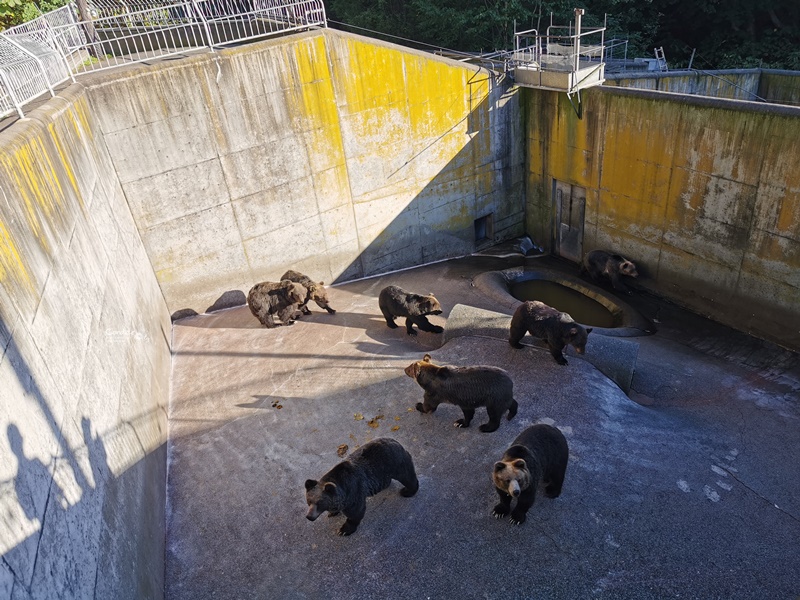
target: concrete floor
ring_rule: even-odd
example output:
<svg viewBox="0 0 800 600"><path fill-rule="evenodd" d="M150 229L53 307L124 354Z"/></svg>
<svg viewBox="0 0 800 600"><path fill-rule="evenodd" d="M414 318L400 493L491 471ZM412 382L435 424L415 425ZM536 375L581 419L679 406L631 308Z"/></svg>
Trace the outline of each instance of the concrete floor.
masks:
<svg viewBox="0 0 800 600"><path fill-rule="evenodd" d="M291 326L266 331L244 307L176 321L169 434L167 598L222 598L439 599L462 598L797 598L800 593L800 375L798 356L715 324L648 296L636 295L629 300L660 325L657 335L627 339L640 346L631 397L570 349L567 367L561 367L541 348L512 349L505 340L463 336L443 344L444 334L406 335L404 329L387 329L378 309L377 293L391 283L416 292L436 292L445 313L430 320L442 325L456 303L508 313L470 285L477 273L519 265L524 258L470 257L338 286L328 290L336 316L311 306L314 314ZM345 443L351 449L382 435L398 439L414 457L421 486L415 498L400 497L398 484L368 500L366 516L356 534L345 538L335 535L343 518L305 520L304 484L338 463L337 448ZM554 501L540 495L522 527L490 516L496 497L490 477L492 466L519 431L538 421L561 427L570 445L570 461L562 496ZM402 370L428 351L439 364L501 366L511 373L520 407L517 417L489 435L477 431L486 414L481 408L469 430L453 428L460 409L443 404L435 414L423 415L413 409L423 392Z"/></svg>

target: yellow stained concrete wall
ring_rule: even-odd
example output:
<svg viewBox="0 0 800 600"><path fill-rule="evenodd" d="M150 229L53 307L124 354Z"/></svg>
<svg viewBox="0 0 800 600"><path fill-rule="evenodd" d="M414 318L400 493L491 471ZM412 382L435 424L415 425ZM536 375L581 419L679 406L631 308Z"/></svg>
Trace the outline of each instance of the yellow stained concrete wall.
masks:
<svg viewBox="0 0 800 600"><path fill-rule="evenodd" d="M524 104L528 126L529 164L526 225L538 243L552 244L551 188L554 179L585 187L587 199L583 251L601 248L623 253L642 266L643 282L656 292L715 319L794 348L800 347L800 164L796 159L800 150L800 109L634 91L597 88L584 92L584 117L579 121L564 94L525 89Z"/></svg>
<svg viewBox="0 0 800 600"><path fill-rule="evenodd" d="M759 95L759 85L762 75L762 69L747 69L745 70L723 70L710 72L702 71L636 72L628 74L609 74L604 85L687 94L703 95L712 97L756 101Z"/></svg>
<svg viewBox="0 0 800 600"><path fill-rule="evenodd" d="M3 557L0 586L11 597L72 597L159 598L163 592L164 566L166 444L170 359L170 317L84 91L75 85L0 133L0 429L0 551Z"/></svg>
<svg viewBox="0 0 800 600"><path fill-rule="evenodd" d="M164 63L90 81L88 92L113 163L172 313L186 308L202 312L226 291L246 292L257 281L276 279L289 267L330 283L474 252L474 219L493 212L495 240L523 234L524 150L516 98L484 69L327 29L300 34L171 63Z"/></svg>

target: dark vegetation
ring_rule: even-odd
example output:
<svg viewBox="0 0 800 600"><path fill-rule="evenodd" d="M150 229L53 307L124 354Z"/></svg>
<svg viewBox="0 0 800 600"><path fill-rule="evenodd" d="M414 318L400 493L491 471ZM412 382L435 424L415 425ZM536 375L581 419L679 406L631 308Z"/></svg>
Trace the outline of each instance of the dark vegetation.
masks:
<svg viewBox="0 0 800 600"><path fill-rule="evenodd" d="M796 0L666 0L602 0L586 5L567 0L524 2L519 0L326 0L325 5L333 27L375 36L362 29L389 34L446 49L470 52L487 52L512 49L515 19L519 30L535 28L542 33L550 23L551 12L554 25L567 25L574 20L573 8L585 8L584 26L602 25L604 15L608 15L606 39L617 38L629 41L627 57L654 57L654 48L663 46L670 69L687 67L694 48L693 68L706 69L751 68L755 67L800 70L800 2ZM396 36L385 38L397 42Z"/></svg>
<svg viewBox="0 0 800 600"><path fill-rule="evenodd" d="M756 67L800 70L800 1L789 0L599 0L586 6L570 0L527 2L520 0L323 0L332 26L378 37L374 32L386 34L386 39L398 42L398 37L445 49L472 52L487 52L512 49L515 20L519 30L533 28L543 32L550 23L551 13L555 25L567 25L574 20L573 8L585 8L584 26L602 25L604 15L608 15L606 39L616 38L628 41L627 57L654 57L654 48L663 46L670 69L686 67L695 49L692 67L701 69L752 68ZM64 4L67 0L0 0L0 30L30 19Z"/></svg>

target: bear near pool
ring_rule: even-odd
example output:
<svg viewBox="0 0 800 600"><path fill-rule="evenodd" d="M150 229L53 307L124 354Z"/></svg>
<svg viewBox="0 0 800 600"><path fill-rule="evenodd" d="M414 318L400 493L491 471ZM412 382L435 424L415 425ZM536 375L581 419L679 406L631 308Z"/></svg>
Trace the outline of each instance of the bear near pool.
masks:
<svg viewBox="0 0 800 600"><path fill-rule="evenodd" d="M574 321L570 315L559 311L539 301L526 301L517 308L511 320L509 342L511 346L518 349L523 347L520 342L526 333L530 333L533 337L545 340L553 357L558 364L566 365L567 361L563 354L563 349L568 345L572 345L579 354L584 354L588 336L593 328L586 328Z"/></svg>
<svg viewBox="0 0 800 600"><path fill-rule="evenodd" d="M273 328L280 325L292 325L299 312L299 306L305 299L307 295L307 289L300 284L287 280L283 280L279 282L262 282L255 285L248 293L247 302L252 313L266 328Z"/></svg>
<svg viewBox="0 0 800 600"><path fill-rule="evenodd" d="M407 292L397 286L388 286L381 291L379 297L379 307L386 321L387 326L394 329L399 326L394 322L396 317L405 317L406 330L408 335L417 335L412 325L416 324L420 330L433 333L443 333L443 327L431 324L425 316L432 314L437 315L442 313L441 305L433 295L421 295Z"/></svg>
<svg viewBox="0 0 800 600"><path fill-rule="evenodd" d="M414 380L425 390L423 402L416 404L416 409L425 414L434 412L440 403L449 403L461 407L464 416L453 424L457 427L468 428L477 407L485 406L490 420L478 428L483 432L492 432L498 429L503 414L508 411L507 419L511 420L517 414L518 404L513 395L513 382L506 371L498 367L482 366L455 367L449 366L438 366L432 363L430 354L425 354L421 361L416 361L404 369L405 373Z"/></svg>
<svg viewBox="0 0 800 600"><path fill-rule="evenodd" d="M522 524L526 519L526 514L534 503L537 489L540 485L544 485L544 493L547 497L556 498L561 492L567 466L569 453L567 441L561 431L551 425L538 424L527 428L515 439L500 461L495 463L492 477L500 500L491 513L498 519L511 515L510 520L513 525ZM511 501L516 498L516 506L511 511Z"/></svg>
<svg viewBox="0 0 800 600"><path fill-rule="evenodd" d="M356 531L366 511L366 498L375 495L388 487L393 479L398 481L404 486L399 493L405 497L411 497L418 491L419 485L411 456L400 443L390 438L379 438L365 444L351 454L349 458L336 465L318 480L309 479L305 482L307 509L306 518L313 522L326 510L331 517L342 514L347 518L337 534L344 536L350 535Z"/></svg>
<svg viewBox="0 0 800 600"><path fill-rule="evenodd" d="M310 310L307 306L309 301L312 300L321 308L325 310L330 314L334 314L337 312L330 305L324 286L324 282L315 283L310 277L293 270L289 270L280 278L283 280L289 280L300 284L307 289L307 293L306 297L300 308L301 312L306 315L312 314Z"/></svg>
<svg viewBox="0 0 800 600"><path fill-rule="evenodd" d="M618 254L613 254L603 250L594 250L584 256L581 267L581 273L587 273L595 282L610 281L615 290L623 292L630 293L629 289L621 279L624 277L638 278L637 267L633 262Z"/></svg>

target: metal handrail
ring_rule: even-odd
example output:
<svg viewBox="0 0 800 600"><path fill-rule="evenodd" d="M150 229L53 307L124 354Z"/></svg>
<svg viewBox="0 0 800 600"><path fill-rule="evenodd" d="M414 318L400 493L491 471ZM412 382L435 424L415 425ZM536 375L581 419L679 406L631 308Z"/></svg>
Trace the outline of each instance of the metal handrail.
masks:
<svg viewBox="0 0 800 600"><path fill-rule="evenodd" d="M31 21L0 32L0 119L16 111L23 118L23 106L47 91L54 95L54 88L68 79L90 72L201 50L207 50L288 32L328 26L323 0L183 0L167 2L160 0L89 0L90 20L79 20L76 6L71 4L45 14Z"/></svg>

